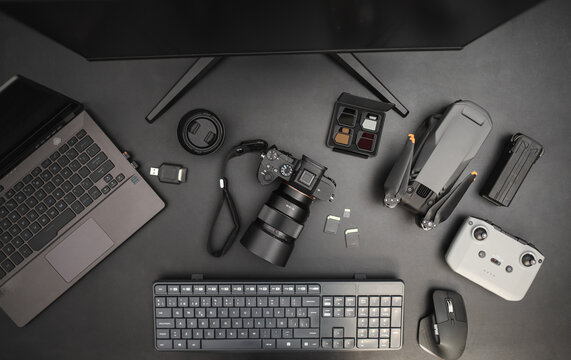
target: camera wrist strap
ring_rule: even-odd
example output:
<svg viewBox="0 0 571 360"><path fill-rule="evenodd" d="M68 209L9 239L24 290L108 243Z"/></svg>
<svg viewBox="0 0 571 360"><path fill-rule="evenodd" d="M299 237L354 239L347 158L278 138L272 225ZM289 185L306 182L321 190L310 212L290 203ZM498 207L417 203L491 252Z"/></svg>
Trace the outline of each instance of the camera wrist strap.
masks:
<svg viewBox="0 0 571 360"><path fill-rule="evenodd" d="M236 238L239 233L240 227L240 218L233 199L229 189L229 182L226 176L226 169L229 161L234 158L250 152L261 151L265 151L268 146L264 140L258 139L240 142L240 144L232 148L225 158L223 165L221 178L219 180L219 185L222 192L212 224L210 228L207 245L207 250L209 254L215 257L221 257L230 249ZM227 203L234 226L228 235L222 247L217 250L213 248L213 233L222 209L225 203Z"/></svg>

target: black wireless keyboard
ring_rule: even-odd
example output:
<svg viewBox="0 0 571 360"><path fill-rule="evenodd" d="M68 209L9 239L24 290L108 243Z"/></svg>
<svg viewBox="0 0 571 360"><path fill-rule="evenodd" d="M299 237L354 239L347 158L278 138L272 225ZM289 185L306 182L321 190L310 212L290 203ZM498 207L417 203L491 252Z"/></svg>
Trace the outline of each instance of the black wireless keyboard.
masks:
<svg viewBox="0 0 571 360"><path fill-rule="evenodd" d="M366 280L332 281L201 281L156 282L153 287L155 342L156 349L163 351L276 350L336 350L349 351L372 350L397 350L402 348L404 296L404 283L400 281L376 281Z"/></svg>

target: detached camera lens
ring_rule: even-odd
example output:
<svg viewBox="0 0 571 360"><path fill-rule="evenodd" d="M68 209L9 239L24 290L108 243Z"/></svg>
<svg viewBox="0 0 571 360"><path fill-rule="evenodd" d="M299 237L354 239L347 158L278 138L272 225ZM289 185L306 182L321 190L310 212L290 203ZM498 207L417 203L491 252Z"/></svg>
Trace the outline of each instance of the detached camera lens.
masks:
<svg viewBox="0 0 571 360"><path fill-rule="evenodd" d="M473 234L475 239L479 241L485 240L487 237L487 231L483 227L479 227L475 229Z"/></svg>

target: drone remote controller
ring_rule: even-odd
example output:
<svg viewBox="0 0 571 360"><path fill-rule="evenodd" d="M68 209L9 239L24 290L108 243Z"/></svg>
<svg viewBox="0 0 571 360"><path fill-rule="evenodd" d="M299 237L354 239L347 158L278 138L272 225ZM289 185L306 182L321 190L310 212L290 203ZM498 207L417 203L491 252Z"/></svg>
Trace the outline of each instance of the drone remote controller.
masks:
<svg viewBox="0 0 571 360"><path fill-rule="evenodd" d="M532 245L503 231L497 226L487 221L473 217L468 217L461 226L446 254L446 261L454 271L509 301L519 301L524 297L544 261L544 256Z"/></svg>

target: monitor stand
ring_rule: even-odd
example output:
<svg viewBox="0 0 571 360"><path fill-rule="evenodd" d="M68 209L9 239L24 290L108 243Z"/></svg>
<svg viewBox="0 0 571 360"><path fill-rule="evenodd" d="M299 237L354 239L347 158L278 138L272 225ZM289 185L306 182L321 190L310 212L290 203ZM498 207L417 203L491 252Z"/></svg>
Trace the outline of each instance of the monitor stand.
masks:
<svg viewBox="0 0 571 360"><path fill-rule="evenodd" d="M217 57L201 57L196 60L179 80L174 85L151 111L145 118L150 124L158 118L186 92L190 87L196 83L209 71L221 61L224 57L221 56ZM393 110L404 118L409 112L407 108L388 90L374 74L370 72L362 62L352 53L333 53L328 55L341 65L347 71L372 92L376 96L383 101L395 104Z"/></svg>

